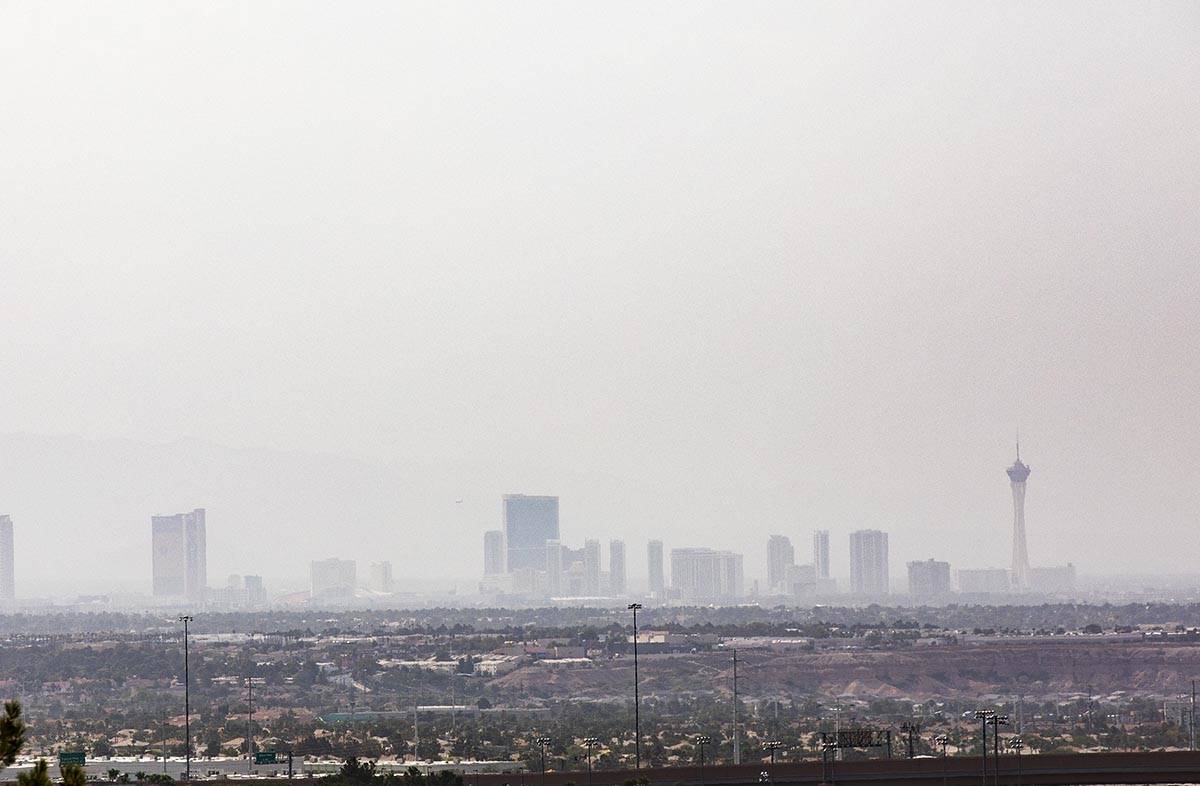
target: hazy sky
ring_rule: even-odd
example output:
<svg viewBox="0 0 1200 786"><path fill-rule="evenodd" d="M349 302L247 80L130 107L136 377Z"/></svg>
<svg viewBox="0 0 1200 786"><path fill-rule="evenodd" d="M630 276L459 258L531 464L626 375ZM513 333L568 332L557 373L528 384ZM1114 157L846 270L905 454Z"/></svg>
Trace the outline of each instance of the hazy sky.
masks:
<svg viewBox="0 0 1200 786"><path fill-rule="evenodd" d="M759 574L766 535L783 531L804 547L813 526L832 528L839 561L850 529L873 526L891 531L894 574L907 559L937 555L963 565L1007 564L1010 515L1005 467L1018 425L1030 465L1029 548L1035 565L1074 560L1082 571L1195 569L1200 511L1200 11L1196 3L438 3L3 3L0 13L0 432L164 443L190 437L227 446L342 455L393 468L412 482L403 501L427 512L386 523L422 559L463 548L462 575L479 570L479 533L498 524L500 492L563 493L563 538L626 536L638 573L648 533L675 545L745 546L748 574ZM221 521L221 501L194 489L154 488L154 510L112 508L109 519L82 521L67 513L54 469L28 483L0 482L0 512L12 512L25 547L112 548L112 531L148 552L148 515L208 504L211 573L251 569L220 553L246 527L269 539L280 521ZM289 553L278 573L330 552L320 538ZM376 545L343 541L343 556L372 557Z"/></svg>

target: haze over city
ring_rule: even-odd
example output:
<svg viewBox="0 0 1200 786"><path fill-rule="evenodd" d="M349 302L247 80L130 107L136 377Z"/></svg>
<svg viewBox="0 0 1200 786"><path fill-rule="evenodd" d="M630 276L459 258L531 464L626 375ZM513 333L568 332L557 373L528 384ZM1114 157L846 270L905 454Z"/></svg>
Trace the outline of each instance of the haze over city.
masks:
<svg viewBox="0 0 1200 786"><path fill-rule="evenodd" d="M1029 479L1027 540L1034 564L1075 563L1082 574L1195 574L1192 544L1200 505L1199 324L1200 52L1195 4L1063 4L1050 6L929 4L853 5L605 4L604 11L542 2L511 6L290 4L286 15L266 6L118 4L99 15L66 3L9 5L0 13L0 82L8 109L0 162L7 198L0 216L0 508L16 525L22 595L150 586L149 516L206 508L210 578L240 572L304 580L311 559L390 559L403 581L469 586L481 574L481 533L499 527L502 493L558 495L564 537L626 540L631 574L644 575L645 541L738 550L758 576L768 535L830 530L839 567L851 530L890 532L893 570L928 556L977 567L1009 564L1012 506L1006 477L1019 427Z"/></svg>

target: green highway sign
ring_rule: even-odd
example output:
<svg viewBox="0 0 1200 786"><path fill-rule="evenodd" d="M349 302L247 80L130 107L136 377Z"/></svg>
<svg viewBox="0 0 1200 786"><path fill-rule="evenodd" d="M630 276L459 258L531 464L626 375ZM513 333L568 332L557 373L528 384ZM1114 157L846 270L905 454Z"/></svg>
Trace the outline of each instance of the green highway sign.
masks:
<svg viewBox="0 0 1200 786"><path fill-rule="evenodd" d="M255 764L275 764L277 761L277 755L275 751L263 752L255 752L254 758Z"/></svg>
<svg viewBox="0 0 1200 786"><path fill-rule="evenodd" d="M59 753L59 762L60 766L67 765L77 765L81 766L85 765L86 761L85 751L63 751Z"/></svg>

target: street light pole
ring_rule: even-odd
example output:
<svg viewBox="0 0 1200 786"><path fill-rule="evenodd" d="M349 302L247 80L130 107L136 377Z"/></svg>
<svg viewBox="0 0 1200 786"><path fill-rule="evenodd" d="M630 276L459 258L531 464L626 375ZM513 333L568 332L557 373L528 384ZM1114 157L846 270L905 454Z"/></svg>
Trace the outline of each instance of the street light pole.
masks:
<svg viewBox="0 0 1200 786"><path fill-rule="evenodd" d="M192 615L181 615L178 620L184 623L185 667L185 780L190 780L191 743L190 730L190 685L188 640L189 636L189 624L193 619Z"/></svg>
<svg viewBox="0 0 1200 786"><path fill-rule="evenodd" d="M635 713L635 769L640 769L640 750L641 746L640 723L640 703L638 671L637 611L644 607L639 603L629 603L627 609L633 612L633 643L634 665Z"/></svg>

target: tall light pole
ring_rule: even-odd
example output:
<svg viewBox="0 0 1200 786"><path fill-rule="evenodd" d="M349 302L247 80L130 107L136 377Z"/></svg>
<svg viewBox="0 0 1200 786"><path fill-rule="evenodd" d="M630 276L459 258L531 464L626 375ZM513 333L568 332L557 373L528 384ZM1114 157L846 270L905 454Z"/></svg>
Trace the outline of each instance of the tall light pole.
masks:
<svg viewBox="0 0 1200 786"><path fill-rule="evenodd" d="M253 721L253 697L252 692L253 678L252 674L247 677L248 701L247 743L248 759L248 773L252 773L254 760L253 743L253 733L252 729Z"/></svg>
<svg viewBox="0 0 1200 786"><path fill-rule="evenodd" d="M706 735L699 735L696 739L696 743L699 753L700 779L701 786L705 785L705 761L704 750L705 746L711 744L712 740L710 736Z"/></svg>
<svg viewBox="0 0 1200 786"><path fill-rule="evenodd" d="M901 730L907 734L907 758L912 759L915 757L914 734L919 734L920 730L920 722L905 722L901 724Z"/></svg>
<svg viewBox="0 0 1200 786"><path fill-rule="evenodd" d="M194 618L190 615L182 615L178 618L184 625L185 673L185 780L190 780L191 743L190 730L190 685L188 640L189 636L189 624Z"/></svg>
<svg viewBox="0 0 1200 786"><path fill-rule="evenodd" d="M826 786L831 783L832 768L831 761L832 755L836 752L837 748L836 743L830 742L823 742L821 746L822 764L822 784Z"/></svg>
<svg viewBox="0 0 1200 786"><path fill-rule="evenodd" d="M637 611L643 607L641 603L629 603L627 609L633 612L633 638L634 672L635 712L635 769L640 769L640 749L641 745L640 724L640 701L638 671Z"/></svg>
<svg viewBox="0 0 1200 786"><path fill-rule="evenodd" d="M995 782L996 786L1000 786L1000 726L1008 726L1008 715L998 715L993 712L987 722L992 725L991 740L992 755L991 760L991 779Z"/></svg>
<svg viewBox="0 0 1200 786"><path fill-rule="evenodd" d="M993 736L993 745L994 749L993 764L993 779L996 786L999 786L999 749L1000 727L1009 725L1009 716L1006 714L997 714L992 712L988 720L994 727Z"/></svg>
<svg viewBox="0 0 1200 786"><path fill-rule="evenodd" d="M740 765L740 739L739 716L738 690L737 675L737 652L734 648L732 652L733 672L733 752L735 765Z"/></svg>
<svg viewBox="0 0 1200 786"><path fill-rule="evenodd" d="M583 739L583 743L587 750L588 784L588 786L592 786L592 757L593 749L599 745L599 739L595 737L588 737Z"/></svg>
<svg viewBox="0 0 1200 786"><path fill-rule="evenodd" d="M973 713L973 717L981 722L982 742L981 746L982 770L982 786L987 786L987 727L989 718L994 716L996 713L985 710L978 710Z"/></svg>
<svg viewBox="0 0 1200 786"><path fill-rule="evenodd" d="M545 786L546 764L546 747L551 741L549 737L543 736L537 738L536 741L539 745L541 750L541 782L542 786Z"/></svg>

